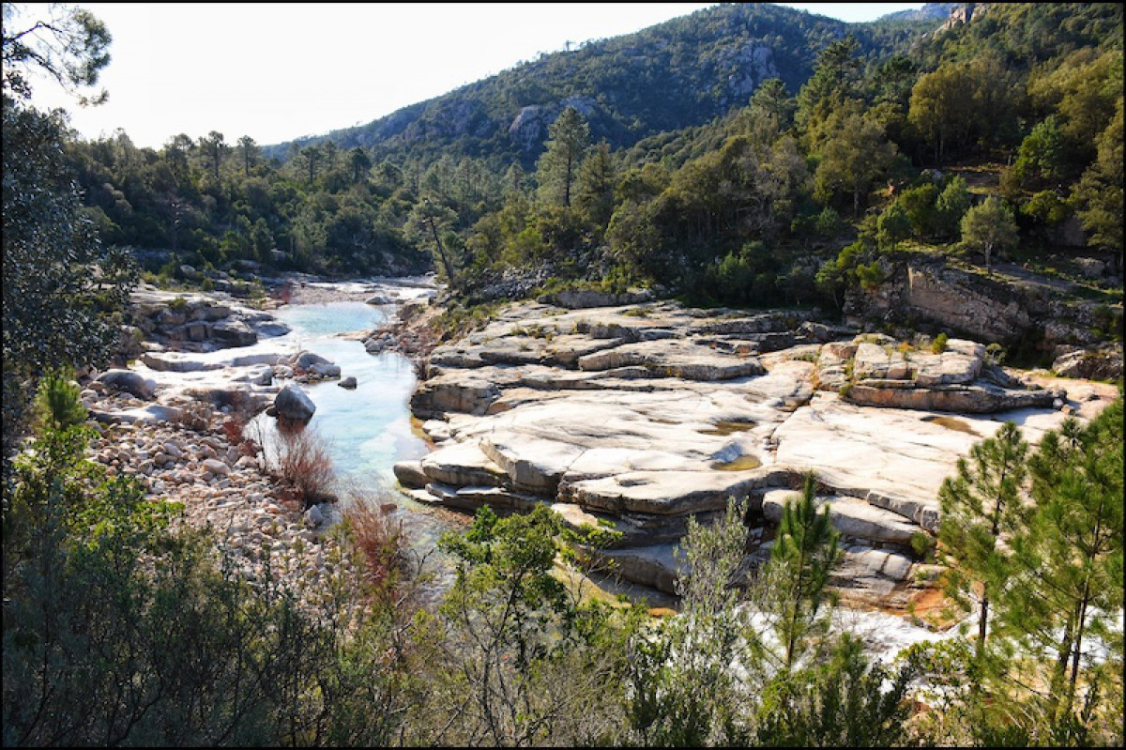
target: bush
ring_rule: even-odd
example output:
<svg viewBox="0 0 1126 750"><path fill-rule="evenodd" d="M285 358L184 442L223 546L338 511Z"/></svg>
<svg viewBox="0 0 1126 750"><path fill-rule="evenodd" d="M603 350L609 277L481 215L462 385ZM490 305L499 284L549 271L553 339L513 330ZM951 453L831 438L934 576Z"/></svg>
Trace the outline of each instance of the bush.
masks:
<svg viewBox="0 0 1126 750"><path fill-rule="evenodd" d="M58 745L235 746L388 745L394 738L401 706L398 665L389 656L389 633L348 599L355 586L341 577L323 583L334 595L314 604L289 585L268 582L254 588L214 562L214 540L201 532L171 530L176 505L148 499L141 484L129 477L106 478L101 468L82 459L92 431L82 426L42 431L32 450L17 458L4 508L3 583L4 609L3 734L4 746Z"/></svg>
<svg viewBox="0 0 1126 750"><path fill-rule="evenodd" d="M391 519L382 507L377 506L372 499L360 496L353 496L344 514L345 535L361 558L363 579L369 587L369 594L378 601L386 601L395 591L408 571L406 540L400 524Z"/></svg>
<svg viewBox="0 0 1126 750"><path fill-rule="evenodd" d="M66 378L61 370L54 370L46 374L39 383L34 406L38 421L43 428L59 430L82 424L87 419L87 412L80 400L80 390L77 384Z"/></svg>
<svg viewBox="0 0 1126 750"><path fill-rule="evenodd" d="M279 423L278 438L268 462L282 481L296 493L298 499L303 501L306 508L319 502L332 501L336 499L329 489L335 477L335 469L327 446L323 438L313 429L306 427L281 428Z"/></svg>
<svg viewBox="0 0 1126 750"><path fill-rule="evenodd" d="M947 346L948 338L945 333L940 333L933 341L931 345L931 349L934 354L940 354L946 350Z"/></svg>

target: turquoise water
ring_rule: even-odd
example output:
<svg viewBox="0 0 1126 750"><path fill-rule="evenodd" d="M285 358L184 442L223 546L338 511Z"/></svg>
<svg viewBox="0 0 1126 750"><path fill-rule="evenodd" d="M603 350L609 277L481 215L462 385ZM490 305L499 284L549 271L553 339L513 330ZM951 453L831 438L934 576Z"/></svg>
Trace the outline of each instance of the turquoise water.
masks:
<svg viewBox="0 0 1126 750"><path fill-rule="evenodd" d="M354 376L358 387L352 390L338 387L336 379L302 386L317 407L310 427L329 443L335 466L342 481L350 481L366 488L394 481L392 466L398 460L421 458L427 451L426 443L411 431L409 404L416 382L412 362L398 353L368 354L360 341L340 339L337 334L371 330L387 319L381 310L361 302L336 302L318 305L300 305L281 308L274 314L293 328L288 337L302 348L310 350L341 366L341 377Z"/></svg>
<svg viewBox="0 0 1126 750"><path fill-rule="evenodd" d="M412 431L409 401L418 381L411 360L395 352L368 354L361 341L341 338L341 334L373 330L387 319L384 309L356 301L285 306L273 313L293 329L284 339L322 356L340 366L342 378L351 376L357 379L357 389L340 388L336 379L301 386L316 406L316 412L306 428L314 431L326 442L336 473L335 491L340 498L340 507L322 506L330 524L339 519L339 512L358 499L379 505L393 504L399 507L393 518L400 524L416 556L428 559L424 568L437 578L436 591L446 584L452 574L448 560L434 549L441 532L464 527L472 520L468 515L439 509L413 501L397 490L392 467L396 461L421 458L430 450L426 441ZM261 438L268 444L275 436L275 421L263 414L257 417Z"/></svg>

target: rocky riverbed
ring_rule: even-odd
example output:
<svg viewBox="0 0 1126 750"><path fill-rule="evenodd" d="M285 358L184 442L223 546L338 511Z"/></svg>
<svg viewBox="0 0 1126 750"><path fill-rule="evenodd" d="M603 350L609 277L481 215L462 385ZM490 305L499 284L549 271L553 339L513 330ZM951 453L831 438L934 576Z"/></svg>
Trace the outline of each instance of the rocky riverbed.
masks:
<svg viewBox="0 0 1126 750"><path fill-rule="evenodd" d="M268 574L315 592L343 565L347 566L323 522L330 509L315 505L309 509L270 472L264 455L239 438L238 429L257 413L273 407L281 392L300 394L302 385L327 379L347 384L338 366L282 337L291 329L269 311L283 303L273 299L256 310L224 294L179 293L141 287L133 296L128 330L132 332L132 360L128 367L81 374L82 399L100 435L92 444L90 458L104 465L111 474L135 475L153 499L175 500L184 508L178 523L214 531L221 555L248 580L263 582ZM389 281L358 282L342 285L297 279L287 284L290 304L359 299L384 304L434 293L424 278L404 285Z"/></svg>
<svg viewBox="0 0 1126 750"><path fill-rule="evenodd" d="M510 305L482 330L435 348L404 322L358 336L372 354L407 343L425 376L410 404L436 449L420 460L397 463L394 474L413 499L466 512L487 503L503 512L548 502L571 525L594 524L621 532L615 548L591 554L597 562L612 563L624 580L671 593L679 570L674 551L691 514L706 519L720 512L730 496L744 502L752 560L768 556L774 524L807 470L814 470L847 554L833 581L847 601L899 612L929 595L939 571L917 551L939 528L937 489L970 447L1012 419L1033 443L1070 414L1090 419L1117 395L1114 386L1023 372L990 364L982 344L953 338L941 349L821 323L806 313L691 310L671 301L599 300L595 294ZM84 376L83 399L102 431L92 456L115 472L136 474L154 496L182 502L184 523L215 529L223 549L248 576L291 575L314 583L340 563L314 512L308 515L223 424L274 406L282 389L299 394L302 383L328 378L346 385L347 372L280 336L288 329L267 310L245 308L222 296L176 294L148 289L138 293L133 317L138 353L129 368ZM290 302L350 299L398 308L409 321L434 292L433 284L330 284L307 280L288 285Z"/></svg>
<svg viewBox="0 0 1126 750"><path fill-rule="evenodd" d="M983 344L952 338L941 351L821 323L804 314L692 310L671 301L573 309L540 301L510 305L482 330L433 350L411 407L437 448L422 460L397 464L395 474L417 500L468 510L484 505L516 510L547 501L572 524L600 524L622 533L616 548L599 554L629 580L672 592L678 569L673 550L691 514L706 518L721 510L730 496L746 503L751 554L761 561L769 552L773 523L807 471L814 470L821 485L818 502L828 504L846 556L833 581L848 601L901 611L930 590L939 571L916 552L939 528L938 488L973 444L992 435L1005 420L1015 421L1032 443L1070 414L1090 419L1116 396L1113 386L1076 380L1035 383L1027 374L990 364ZM565 301L574 307L592 302L578 299Z"/></svg>

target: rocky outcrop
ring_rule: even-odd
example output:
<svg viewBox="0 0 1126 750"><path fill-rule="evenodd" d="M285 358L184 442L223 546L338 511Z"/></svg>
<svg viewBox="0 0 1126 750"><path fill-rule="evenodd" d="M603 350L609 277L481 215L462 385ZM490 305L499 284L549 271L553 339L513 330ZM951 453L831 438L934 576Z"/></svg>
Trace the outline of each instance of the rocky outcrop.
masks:
<svg viewBox="0 0 1126 750"><path fill-rule="evenodd" d="M819 383L823 390L836 390L851 402L858 405L928 411L988 414L1026 408L1050 408L1065 395L1058 391L1026 386L985 362L985 346L971 341L950 338L942 352L918 350L908 344L898 345L889 337L865 335L850 343L826 346L821 354L825 364Z"/></svg>
<svg viewBox="0 0 1126 750"><path fill-rule="evenodd" d="M143 287L132 294L129 310L130 322L159 352L168 349L187 352L208 352L226 348L250 346L258 342L260 337L275 337L289 332L290 328L266 312L249 308L235 302L229 295L207 294L180 294Z"/></svg>
<svg viewBox="0 0 1126 750"><path fill-rule="evenodd" d="M1032 333L1034 320L1047 311L1046 294L1037 289L1016 289L997 279L990 279L940 265L907 263L895 268L889 278L875 290L851 289L846 298L845 313L858 320L881 320L906 323L911 318L926 320L950 332L961 332L989 342L1013 343Z"/></svg>
<svg viewBox="0 0 1126 750"><path fill-rule="evenodd" d="M530 151L541 146L547 132L548 123L545 108L539 105L523 106L508 127L508 135L519 148L524 151Z"/></svg>
<svg viewBox="0 0 1126 750"><path fill-rule="evenodd" d="M671 591L676 575L666 548L681 539L689 517L713 518L732 497L742 502L749 519L770 525L809 469L816 472L835 525L846 538L852 580L839 580L857 598L881 601L913 593L912 537L939 529L937 490L974 443L992 435L1011 409L1018 409L1030 440L1063 421L1055 402L1065 393L1030 387L986 362L983 344L954 338L939 353L818 323L808 314L692 310L668 301L574 310L541 302L509 306L482 330L436 348L411 405L437 449L418 463L397 465L394 473L415 499L465 510L487 504L509 512L547 501L575 523L584 517L620 533L613 550L599 554L613 558L624 577Z"/></svg>
<svg viewBox="0 0 1126 750"><path fill-rule="evenodd" d="M1041 277L1013 264L996 263L992 275L952 267L932 258L914 256L909 260L888 265L886 280L874 289L851 289L846 295L844 310L850 321L858 327L897 326L905 329L926 328L1011 347L1026 347L1034 341L1037 350L1055 358L1075 350L1109 346L1121 328L1121 309L1080 299L1073 284L1063 280Z"/></svg>
<svg viewBox="0 0 1126 750"><path fill-rule="evenodd" d="M1116 381L1123 377L1123 353L1121 347L1117 348L1091 351L1085 350L1075 350L1057 357L1052 366L1053 371L1062 377Z"/></svg>

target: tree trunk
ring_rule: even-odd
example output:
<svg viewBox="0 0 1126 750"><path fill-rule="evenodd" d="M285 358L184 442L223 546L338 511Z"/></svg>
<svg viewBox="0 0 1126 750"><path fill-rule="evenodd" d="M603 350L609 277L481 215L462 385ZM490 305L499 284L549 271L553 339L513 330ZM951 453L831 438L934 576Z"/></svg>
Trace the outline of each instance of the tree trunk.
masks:
<svg viewBox="0 0 1126 750"><path fill-rule="evenodd" d="M984 651L987 634L987 623L989 607L989 603L988 596L983 593L981 603L978 632L978 640L975 649L975 654L979 659Z"/></svg>
<svg viewBox="0 0 1126 750"><path fill-rule="evenodd" d="M450 264L444 251L433 217L428 217L428 223L442 263L451 287L455 285L455 278Z"/></svg>

